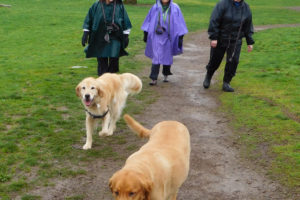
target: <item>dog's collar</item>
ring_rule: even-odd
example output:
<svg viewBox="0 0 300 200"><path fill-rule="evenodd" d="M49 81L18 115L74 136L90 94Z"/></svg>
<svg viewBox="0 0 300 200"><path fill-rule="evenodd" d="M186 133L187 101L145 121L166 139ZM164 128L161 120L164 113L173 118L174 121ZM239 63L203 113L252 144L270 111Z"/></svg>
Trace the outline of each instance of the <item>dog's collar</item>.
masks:
<svg viewBox="0 0 300 200"><path fill-rule="evenodd" d="M90 112L86 109L85 110L91 117L95 119L104 118L107 114L109 112L109 108L107 108L107 110L104 114L100 115L95 115Z"/></svg>

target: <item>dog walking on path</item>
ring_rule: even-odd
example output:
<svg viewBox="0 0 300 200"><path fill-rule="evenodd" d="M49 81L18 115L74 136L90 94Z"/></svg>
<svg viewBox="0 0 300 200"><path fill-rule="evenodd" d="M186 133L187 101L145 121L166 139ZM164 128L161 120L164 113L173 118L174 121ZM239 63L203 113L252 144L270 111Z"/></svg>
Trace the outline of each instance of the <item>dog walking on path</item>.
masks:
<svg viewBox="0 0 300 200"><path fill-rule="evenodd" d="M124 118L128 126L141 137L149 137L149 141L136 152L131 155L126 161L125 166L110 178L109 185L115 199L120 200L175 200L179 189L188 176L190 155L190 137L188 129L183 124L176 121L164 121L157 124L150 130L145 128L140 124L128 115L124 115Z"/></svg>
<svg viewBox="0 0 300 200"><path fill-rule="evenodd" d="M136 94L140 92L142 88L142 81L136 76L130 73L118 74L106 73L98 78L94 78L90 77L86 78L79 83L76 88L76 92L77 96L81 99L86 111L86 143L83 147L84 150L91 149L92 145L92 134L97 123L102 118L102 129L99 133L100 136L108 136L112 135L116 128L116 123L118 120L126 103L127 97L130 94Z"/></svg>

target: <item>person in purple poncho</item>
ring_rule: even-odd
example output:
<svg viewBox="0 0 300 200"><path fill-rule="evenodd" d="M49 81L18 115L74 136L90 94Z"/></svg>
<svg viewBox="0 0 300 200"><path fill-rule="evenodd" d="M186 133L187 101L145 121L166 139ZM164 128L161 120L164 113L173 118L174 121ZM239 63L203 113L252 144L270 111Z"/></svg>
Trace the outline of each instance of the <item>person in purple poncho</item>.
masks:
<svg viewBox="0 0 300 200"><path fill-rule="evenodd" d="M170 70L171 66L173 63L173 56L180 55L183 51L183 37L188 31L182 14L180 9L178 5L171 0L156 0L156 3L152 7L147 15L141 28L144 32L144 40L147 44L146 43L145 55L152 59L152 65L150 77L151 80L150 85L156 85L160 67L160 65L163 65L164 82L168 82L168 76L172 74Z"/></svg>

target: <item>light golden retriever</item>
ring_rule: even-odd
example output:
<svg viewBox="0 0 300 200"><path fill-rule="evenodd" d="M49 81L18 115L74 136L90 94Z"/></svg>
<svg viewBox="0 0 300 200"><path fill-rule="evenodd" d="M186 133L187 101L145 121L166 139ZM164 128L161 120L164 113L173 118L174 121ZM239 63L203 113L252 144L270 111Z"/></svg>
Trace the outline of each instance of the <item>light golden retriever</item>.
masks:
<svg viewBox="0 0 300 200"><path fill-rule="evenodd" d="M99 119L103 119L102 124L102 129L99 133L100 136L107 136L112 135L116 127L116 123L118 120L126 103L127 97L130 94L136 94L140 92L142 88L142 81L136 76L130 73L119 74L106 73L96 79L91 77L86 78L79 83L76 88L76 93L79 98L81 98L83 104L84 104L86 112L86 142L82 149L86 150L92 148L92 134L96 126Z"/></svg>
<svg viewBox="0 0 300 200"><path fill-rule="evenodd" d="M190 153L190 136L187 128L182 124L176 121L164 121L157 124L150 130L145 128L128 115L124 115L124 118L129 127L141 137L150 137L149 141L136 152L131 155L127 160L124 167L112 176L109 181L109 186L116 200L175 200L179 189L188 176Z"/></svg>

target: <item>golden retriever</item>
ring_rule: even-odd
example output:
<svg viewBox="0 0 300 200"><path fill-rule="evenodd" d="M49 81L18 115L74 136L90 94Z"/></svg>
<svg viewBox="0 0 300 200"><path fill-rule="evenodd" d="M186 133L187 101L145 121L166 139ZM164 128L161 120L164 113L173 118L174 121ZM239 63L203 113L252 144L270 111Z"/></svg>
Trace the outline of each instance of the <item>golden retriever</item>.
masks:
<svg viewBox="0 0 300 200"><path fill-rule="evenodd" d="M83 80L77 85L76 89L76 93L79 98L81 98L83 104L84 104L86 112L86 142L83 148L84 150L91 149L92 145L92 134L96 126L99 119L103 119L102 124L102 129L99 133L100 136L107 136L112 135L116 127L116 123L120 117L122 111L125 106L128 94L136 94L140 92L142 88L142 81L136 76L130 73L118 74L106 73L101 76L97 78L88 77Z"/></svg>
<svg viewBox="0 0 300 200"><path fill-rule="evenodd" d="M109 181L109 186L113 195L116 200L175 200L179 189L188 176L190 153L190 136L187 128L182 124L176 121L164 121L157 124L150 130L145 128L128 115L124 115L124 118L129 127L141 137L150 137L149 141L136 152L131 155L126 161L125 166L111 177Z"/></svg>

